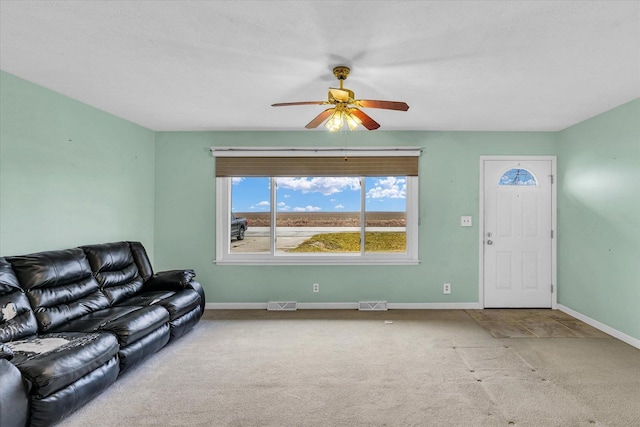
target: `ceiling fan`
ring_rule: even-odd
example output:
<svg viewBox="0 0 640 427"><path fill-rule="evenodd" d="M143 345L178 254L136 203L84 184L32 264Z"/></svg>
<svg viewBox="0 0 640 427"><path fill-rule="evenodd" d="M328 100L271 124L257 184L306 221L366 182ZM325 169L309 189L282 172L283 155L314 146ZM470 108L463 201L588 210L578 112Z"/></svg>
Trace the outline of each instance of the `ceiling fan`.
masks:
<svg viewBox="0 0 640 427"><path fill-rule="evenodd" d="M333 107L326 109L318 115L304 127L310 129L317 128L324 120L329 119L325 124L326 129L334 132L342 128L345 122L351 130L356 129L358 125L362 124L366 129L371 130L379 129L380 125L368 115L358 108L373 108L403 111L407 111L410 107L404 102L356 99L353 91L343 87L343 83L350 73L350 68L343 66L338 66L333 69L333 73L340 83L340 88L329 88L328 97L328 101L309 101L271 104L275 107L286 106L309 105L333 105Z"/></svg>

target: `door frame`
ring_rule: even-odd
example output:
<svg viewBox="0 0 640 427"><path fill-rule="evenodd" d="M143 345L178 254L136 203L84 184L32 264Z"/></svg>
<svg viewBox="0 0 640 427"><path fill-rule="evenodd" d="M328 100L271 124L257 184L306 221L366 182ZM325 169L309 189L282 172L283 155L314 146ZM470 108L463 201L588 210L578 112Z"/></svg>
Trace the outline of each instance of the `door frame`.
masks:
<svg viewBox="0 0 640 427"><path fill-rule="evenodd" d="M484 226L484 207L485 193L484 189L485 173L484 162L493 160L510 161L537 161L543 160L551 161L552 178L551 193L551 225L553 233L553 237L551 241L551 279L553 287L551 308L556 310L558 305L557 298L558 291L557 274L557 240L558 236L557 223L557 156L553 155L538 156L534 155L481 155L479 158L479 264L479 305L483 310L485 305L484 294L484 257L485 243L484 239L485 235Z"/></svg>

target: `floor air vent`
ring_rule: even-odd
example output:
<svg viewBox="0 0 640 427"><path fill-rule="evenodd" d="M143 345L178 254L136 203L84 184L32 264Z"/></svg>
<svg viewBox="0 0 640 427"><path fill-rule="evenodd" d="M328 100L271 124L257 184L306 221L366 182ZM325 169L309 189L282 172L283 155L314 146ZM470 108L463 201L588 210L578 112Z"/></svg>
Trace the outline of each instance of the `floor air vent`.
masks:
<svg viewBox="0 0 640 427"><path fill-rule="evenodd" d="M295 301L287 301L283 302L279 301L270 301L267 306L267 310L270 311L296 311L297 309L297 302Z"/></svg>
<svg viewBox="0 0 640 427"><path fill-rule="evenodd" d="M386 311L387 309L387 302L385 301L360 301L358 304L358 310L363 311Z"/></svg>

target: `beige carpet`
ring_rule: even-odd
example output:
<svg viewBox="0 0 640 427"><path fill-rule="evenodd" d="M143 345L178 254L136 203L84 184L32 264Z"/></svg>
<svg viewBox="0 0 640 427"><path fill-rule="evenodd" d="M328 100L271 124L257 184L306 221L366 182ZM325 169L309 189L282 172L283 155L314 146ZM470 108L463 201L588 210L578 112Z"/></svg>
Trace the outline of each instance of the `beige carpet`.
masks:
<svg viewBox="0 0 640 427"><path fill-rule="evenodd" d="M465 311L442 310L370 312L338 310L285 312L208 310L197 328L120 378L111 388L59 425L64 426L481 426L640 426L640 351L609 336L560 338L494 338Z"/></svg>

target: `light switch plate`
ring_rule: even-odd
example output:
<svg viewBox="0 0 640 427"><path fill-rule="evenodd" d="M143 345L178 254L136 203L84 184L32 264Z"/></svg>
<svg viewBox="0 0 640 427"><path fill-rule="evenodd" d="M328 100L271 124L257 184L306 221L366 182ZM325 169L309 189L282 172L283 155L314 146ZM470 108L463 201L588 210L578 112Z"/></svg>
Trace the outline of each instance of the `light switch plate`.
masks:
<svg viewBox="0 0 640 427"><path fill-rule="evenodd" d="M472 225L472 216L461 216L460 219L460 225L463 227L471 227Z"/></svg>

